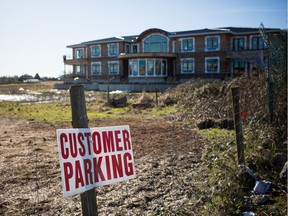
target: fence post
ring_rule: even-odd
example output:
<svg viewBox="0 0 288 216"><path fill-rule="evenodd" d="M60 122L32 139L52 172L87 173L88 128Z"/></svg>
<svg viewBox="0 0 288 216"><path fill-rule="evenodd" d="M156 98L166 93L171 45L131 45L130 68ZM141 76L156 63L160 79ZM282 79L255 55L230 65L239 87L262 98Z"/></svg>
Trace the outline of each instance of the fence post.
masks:
<svg viewBox="0 0 288 216"><path fill-rule="evenodd" d="M237 151L238 159L238 164L244 164L245 160L244 155L244 146L243 139L242 122L241 118L240 101L240 91L238 86L233 86L235 87L231 87L233 103L234 121L235 130L236 134Z"/></svg>
<svg viewBox="0 0 288 216"><path fill-rule="evenodd" d="M73 128L88 128L88 116L87 118L85 99L84 89L83 85L75 85L70 87L70 96L72 115L72 122ZM97 204L95 188L90 190L85 192L80 195L81 197L82 215L85 216L96 216L98 215Z"/></svg>

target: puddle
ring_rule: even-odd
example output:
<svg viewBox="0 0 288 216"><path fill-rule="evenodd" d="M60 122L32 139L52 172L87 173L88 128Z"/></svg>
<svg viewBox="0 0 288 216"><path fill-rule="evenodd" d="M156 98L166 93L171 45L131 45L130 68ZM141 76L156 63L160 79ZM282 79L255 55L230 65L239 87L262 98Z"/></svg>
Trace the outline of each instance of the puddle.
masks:
<svg viewBox="0 0 288 216"><path fill-rule="evenodd" d="M34 95L25 94L17 95L10 95L0 94L0 102L3 101L36 101L38 97Z"/></svg>

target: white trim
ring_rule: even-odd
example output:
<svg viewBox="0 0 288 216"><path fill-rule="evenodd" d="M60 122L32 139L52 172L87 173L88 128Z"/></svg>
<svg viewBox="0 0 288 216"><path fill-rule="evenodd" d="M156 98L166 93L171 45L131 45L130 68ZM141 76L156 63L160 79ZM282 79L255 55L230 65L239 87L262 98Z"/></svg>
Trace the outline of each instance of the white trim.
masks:
<svg viewBox="0 0 288 216"><path fill-rule="evenodd" d="M129 43L125 43L124 49L124 53L128 54L131 53L131 45ZM128 46L128 49L129 53L126 53L126 46Z"/></svg>
<svg viewBox="0 0 288 216"><path fill-rule="evenodd" d="M119 55L119 43L109 43L111 44L107 44L108 54L109 57L114 57ZM110 55L110 49L109 49L111 45L116 45L117 47L117 51L115 55Z"/></svg>
<svg viewBox="0 0 288 216"><path fill-rule="evenodd" d="M179 39L180 43L180 52L183 53L191 52L195 52L195 38L194 37L191 37L187 38L183 38ZM189 50L187 51L182 49L183 45L182 47L183 40L191 40L192 38L192 50L191 51Z"/></svg>
<svg viewBox="0 0 288 216"><path fill-rule="evenodd" d="M181 74L194 74L195 72L195 59L193 58L181 58L180 65L181 69L180 67ZM183 61L190 61L191 59L192 63L192 72L183 72L182 69L182 65Z"/></svg>
<svg viewBox="0 0 288 216"><path fill-rule="evenodd" d="M102 74L102 71L101 62L91 62L91 76L97 76ZM92 69L93 65L99 65L100 67L100 73L98 74L94 74L92 73Z"/></svg>
<svg viewBox="0 0 288 216"><path fill-rule="evenodd" d="M144 38L143 37L142 44L142 52L145 53L144 49L145 49L144 41L149 37L156 35L159 35L165 37L167 40L167 46L166 44L167 48L166 46L167 51L165 52L169 53L169 46L170 38L162 34L158 33L154 33L150 34Z"/></svg>
<svg viewBox="0 0 288 216"><path fill-rule="evenodd" d="M167 65L168 63L166 59L158 58L140 58L138 59L130 59L128 62L128 71L129 77L167 77L168 65ZM148 60L153 60L154 64L154 68L153 75L149 75L148 72ZM139 73L140 65L140 61L143 60L145 61L145 75L140 75ZM160 75L156 75L156 62L157 60L161 61L161 73ZM133 62L136 61L137 61L138 65L137 63L138 70L138 74L136 75L133 74ZM164 75L162 74L163 70L162 66L163 67L162 63L165 62L166 66L166 70ZM132 63L132 74L130 74L130 63Z"/></svg>
<svg viewBox="0 0 288 216"><path fill-rule="evenodd" d="M108 61L108 74L111 75L119 75L120 67L119 61ZM118 66L118 71L114 74L115 73L111 74L110 69L110 64L117 64Z"/></svg>
<svg viewBox="0 0 288 216"><path fill-rule="evenodd" d="M75 54L74 58L77 59L81 59L85 58L85 53L84 48L76 48L75 51L74 56ZM81 57L77 55L77 51L82 51L83 56L81 56Z"/></svg>
<svg viewBox="0 0 288 216"><path fill-rule="evenodd" d="M262 50L260 49L252 49L252 38L257 37L258 38L262 38L263 40L263 49L265 49L266 48L264 39L263 39L261 35L257 34L259 35L250 35L249 40L250 47L248 48L251 50Z"/></svg>
<svg viewBox="0 0 288 216"><path fill-rule="evenodd" d="M230 43L231 43L231 47L230 47L232 51L235 51L237 50L233 50L234 43L233 42L234 39L239 39L244 38L244 50L248 49L247 48L247 36L234 36L236 37L232 37ZM242 50L238 50L236 51L241 51Z"/></svg>
<svg viewBox="0 0 288 216"><path fill-rule="evenodd" d="M175 53L176 53L176 41L173 41L172 44L172 52Z"/></svg>
<svg viewBox="0 0 288 216"><path fill-rule="evenodd" d="M137 52L136 53L139 53L139 44L138 43L136 44L131 44L131 53L134 53L133 50L133 46L136 46L137 48Z"/></svg>
<svg viewBox="0 0 288 216"><path fill-rule="evenodd" d="M220 57L205 57L205 73L211 74L215 73L219 73L220 71ZM217 59L218 60L217 71L213 72L209 72L207 69L207 62L208 60L212 60L213 59Z"/></svg>
<svg viewBox="0 0 288 216"><path fill-rule="evenodd" d="M94 58L102 57L101 56L101 45L91 45L90 48L91 57ZM93 47L99 47L99 56L92 55L92 51Z"/></svg>
<svg viewBox="0 0 288 216"><path fill-rule="evenodd" d="M84 65L76 65L75 75L76 74L83 74L81 75L85 74L85 70ZM81 71L79 73L77 69L77 68L80 67Z"/></svg>
<svg viewBox="0 0 288 216"><path fill-rule="evenodd" d="M221 42L220 37L219 35L215 35L213 36L206 36L205 39L205 51L219 51L221 46L220 40ZM218 48L214 49L212 49L212 50L207 48L207 39L210 38L216 38L214 37L218 38Z"/></svg>

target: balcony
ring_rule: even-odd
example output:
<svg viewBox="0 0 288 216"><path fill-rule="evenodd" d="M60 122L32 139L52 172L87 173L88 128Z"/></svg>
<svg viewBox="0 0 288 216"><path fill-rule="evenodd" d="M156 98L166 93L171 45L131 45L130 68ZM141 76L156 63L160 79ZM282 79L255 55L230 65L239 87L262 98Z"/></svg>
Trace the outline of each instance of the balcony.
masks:
<svg viewBox="0 0 288 216"><path fill-rule="evenodd" d="M154 52L150 53L131 53L125 54L127 53L122 53L117 57L120 59L124 59L141 58L176 58L177 56L177 54L173 53L161 53Z"/></svg>
<svg viewBox="0 0 288 216"><path fill-rule="evenodd" d="M89 59L89 58L84 57L74 58L71 56L64 55L63 58L63 60L64 64L69 65L77 65L82 64L80 65L86 64L87 64L87 63Z"/></svg>
<svg viewBox="0 0 288 216"><path fill-rule="evenodd" d="M231 53L231 57L235 59L246 59L244 58L249 59L249 58L251 59L262 58L268 54L268 50L266 49L256 50L248 49L250 50L246 49L248 50L242 50L232 51Z"/></svg>

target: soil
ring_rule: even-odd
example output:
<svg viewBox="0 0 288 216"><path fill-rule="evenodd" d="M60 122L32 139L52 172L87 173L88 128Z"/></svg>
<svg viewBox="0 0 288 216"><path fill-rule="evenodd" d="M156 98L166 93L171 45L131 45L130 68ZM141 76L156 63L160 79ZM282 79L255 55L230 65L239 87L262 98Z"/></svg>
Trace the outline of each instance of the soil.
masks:
<svg viewBox="0 0 288 216"><path fill-rule="evenodd" d="M197 195L197 189L191 184L195 175L205 175L198 170L201 165L201 151L206 142L191 129L182 127L181 123L157 117L146 118L89 120L89 127L125 125L130 125L137 178L128 181L96 188L98 209L99 215L174 215L198 215L194 207L197 203L191 203L190 198ZM81 215L81 209L80 194L68 199L63 198L59 162L59 158L56 137L56 129L63 128L72 128L71 122L54 122L56 123L18 120L0 117L0 215Z"/></svg>

